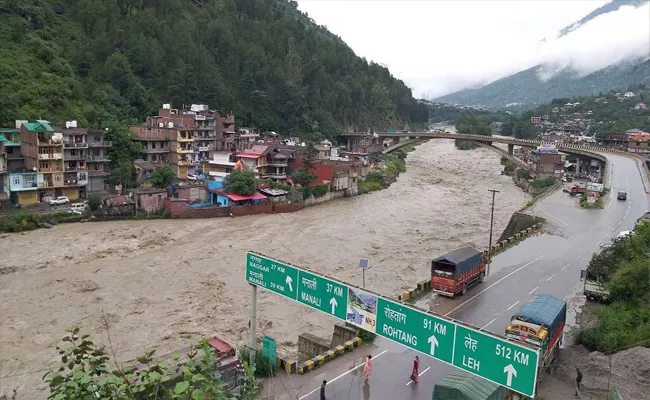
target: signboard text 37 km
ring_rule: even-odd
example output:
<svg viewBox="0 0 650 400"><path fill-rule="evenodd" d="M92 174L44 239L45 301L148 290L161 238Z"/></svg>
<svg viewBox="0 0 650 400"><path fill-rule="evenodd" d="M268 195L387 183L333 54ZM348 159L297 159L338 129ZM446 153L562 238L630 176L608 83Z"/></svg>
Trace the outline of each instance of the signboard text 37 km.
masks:
<svg viewBox="0 0 650 400"><path fill-rule="evenodd" d="M531 397L535 395L539 351L479 330L380 296L367 290L344 284L303 269L249 251L246 266L246 281L315 309L463 370Z"/></svg>

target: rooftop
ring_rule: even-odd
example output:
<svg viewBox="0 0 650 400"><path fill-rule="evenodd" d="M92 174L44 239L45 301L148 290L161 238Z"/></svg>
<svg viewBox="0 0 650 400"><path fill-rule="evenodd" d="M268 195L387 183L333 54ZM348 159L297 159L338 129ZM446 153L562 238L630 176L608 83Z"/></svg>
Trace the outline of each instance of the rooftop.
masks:
<svg viewBox="0 0 650 400"><path fill-rule="evenodd" d="M54 130L49 123L41 122L26 122L22 124L28 131L38 133L52 133L55 131Z"/></svg>
<svg viewBox="0 0 650 400"><path fill-rule="evenodd" d="M258 192L256 192L253 194L248 196L235 194L233 193L227 193L222 191L214 190L208 190L211 192L222 195L227 197L232 201L239 201L256 200L260 200L268 198L262 194Z"/></svg>

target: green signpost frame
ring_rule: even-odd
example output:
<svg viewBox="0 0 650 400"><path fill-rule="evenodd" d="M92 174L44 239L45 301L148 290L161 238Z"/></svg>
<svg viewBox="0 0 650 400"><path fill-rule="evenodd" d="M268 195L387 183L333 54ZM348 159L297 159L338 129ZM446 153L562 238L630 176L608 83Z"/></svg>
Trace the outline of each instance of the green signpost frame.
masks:
<svg viewBox="0 0 650 400"><path fill-rule="evenodd" d="M254 252L248 252L246 258L246 281L368 331L497 384L507 387L528 397L535 396L539 359L539 350L447 318L376 294L370 291L353 286ZM264 355L268 345L263 340ZM275 354L275 341L273 340L273 354Z"/></svg>

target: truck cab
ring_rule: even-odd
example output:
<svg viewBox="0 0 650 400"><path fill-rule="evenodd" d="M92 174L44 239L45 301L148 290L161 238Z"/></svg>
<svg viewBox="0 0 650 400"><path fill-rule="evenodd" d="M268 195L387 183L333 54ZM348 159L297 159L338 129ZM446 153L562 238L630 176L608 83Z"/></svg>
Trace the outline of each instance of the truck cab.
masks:
<svg viewBox="0 0 650 400"><path fill-rule="evenodd" d="M608 302L610 293L604 286L604 282L601 282L601 280L591 274L589 274L588 270L581 270L581 275L580 280L584 281L583 292L587 299L593 301L597 301Z"/></svg>

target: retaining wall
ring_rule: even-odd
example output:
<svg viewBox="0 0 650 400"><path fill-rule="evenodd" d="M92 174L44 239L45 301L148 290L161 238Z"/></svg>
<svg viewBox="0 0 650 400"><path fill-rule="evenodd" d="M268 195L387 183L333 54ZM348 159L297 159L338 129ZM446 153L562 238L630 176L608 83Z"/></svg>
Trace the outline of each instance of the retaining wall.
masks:
<svg viewBox="0 0 650 400"><path fill-rule="evenodd" d="M343 344L327 350L323 353L301 363L297 367L297 371L300 375L306 373L332 360L337 358L346 353L351 351L359 346L363 341L358 337L356 337L351 340L347 341Z"/></svg>
<svg viewBox="0 0 650 400"><path fill-rule="evenodd" d="M318 198L311 196L304 201L305 207L311 206L332 200L344 197L345 195L345 190L340 190L338 191L331 191L327 192L323 197Z"/></svg>

